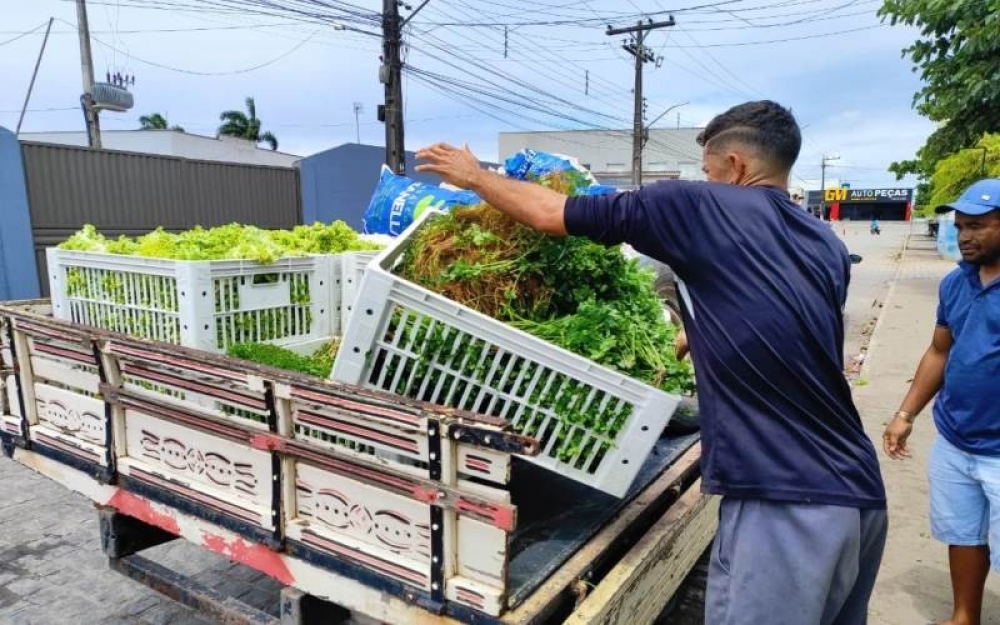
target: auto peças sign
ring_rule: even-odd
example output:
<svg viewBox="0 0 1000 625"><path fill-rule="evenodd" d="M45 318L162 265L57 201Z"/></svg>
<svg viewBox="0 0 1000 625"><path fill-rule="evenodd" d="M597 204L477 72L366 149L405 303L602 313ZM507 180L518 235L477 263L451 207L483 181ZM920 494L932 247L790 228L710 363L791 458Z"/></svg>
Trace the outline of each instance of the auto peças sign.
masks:
<svg viewBox="0 0 1000 625"><path fill-rule="evenodd" d="M898 188L864 189L841 188L837 189L826 189L825 198L826 203L837 202L909 202L912 198L912 189Z"/></svg>

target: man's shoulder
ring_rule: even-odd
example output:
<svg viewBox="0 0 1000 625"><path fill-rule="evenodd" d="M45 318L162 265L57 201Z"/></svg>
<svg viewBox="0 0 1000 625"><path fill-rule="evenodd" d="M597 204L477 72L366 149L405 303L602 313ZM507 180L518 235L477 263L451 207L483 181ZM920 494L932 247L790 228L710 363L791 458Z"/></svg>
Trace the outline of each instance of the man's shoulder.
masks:
<svg viewBox="0 0 1000 625"><path fill-rule="evenodd" d="M664 195L677 196L686 196L691 198L695 198L707 192L710 186L718 186L713 183L703 181L689 180L661 180L645 186L641 190L648 194L660 196Z"/></svg>
<svg viewBox="0 0 1000 625"><path fill-rule="evenodd" d="M967 268L960 264L942 278L940 285L940 290L943 295L955 292L957 288L961 287L965 280L968 272Z"/></svg>

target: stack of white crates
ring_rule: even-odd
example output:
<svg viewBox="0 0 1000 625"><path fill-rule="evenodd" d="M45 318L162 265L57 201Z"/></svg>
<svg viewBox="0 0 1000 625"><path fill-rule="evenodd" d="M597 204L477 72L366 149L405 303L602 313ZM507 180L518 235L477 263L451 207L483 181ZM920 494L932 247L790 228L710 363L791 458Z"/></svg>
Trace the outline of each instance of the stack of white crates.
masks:
<svg viewBox="0 0 1000 625"><path fill-rule="evenodd" d="M395 275L393 269L421 228L442 213L428 210L392 245L376 256L366 267L345 329L332 374L334 380L365 386L449 407L498 417L510 421L516 430L542 440L542 453L530 460L565 476L617 496L624 496L681 399L666 393L473 310Z"/></svg>
<svg viewBox="0 0 1000 625"><path fill-rule="evenodd" d="M244 260L194 261L168 260L49 248L47 254L50 289L54 317L145 338L221 353L235 343L264 342L285 346L318 346L341 332L341 255L318 255L283 258L266 265Z"/></svg>

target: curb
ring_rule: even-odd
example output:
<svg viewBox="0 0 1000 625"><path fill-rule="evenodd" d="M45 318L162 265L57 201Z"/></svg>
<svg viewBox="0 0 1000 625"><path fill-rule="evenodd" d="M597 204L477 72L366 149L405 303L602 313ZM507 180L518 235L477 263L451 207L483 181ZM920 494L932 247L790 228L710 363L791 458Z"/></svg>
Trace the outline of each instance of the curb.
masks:
<svg viewBox="0 0 1000 625"><path fill-rule="evenodd" d="M912 236L912 233L905 236L900 252L900 256L887 293L870 335L870 339L866 347L866 356L858 372L858 380L864 379L869 369L873 354L878 344L878 331L891 304L900 275L905 262L910 240ZM851 385L857 387L856 383Z"/></svg>

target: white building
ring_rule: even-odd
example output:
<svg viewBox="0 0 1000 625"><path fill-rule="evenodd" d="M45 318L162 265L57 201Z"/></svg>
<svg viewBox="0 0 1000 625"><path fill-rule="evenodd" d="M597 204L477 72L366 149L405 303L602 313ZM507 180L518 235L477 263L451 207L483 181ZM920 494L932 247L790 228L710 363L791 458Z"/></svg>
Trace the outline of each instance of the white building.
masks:
<svg viewBox="0 0 1000 625"><path fill-rule="evenodd" d="M632 130L580 130L574 131L506 132L499 135L499 155L502 160L524 148L546 151L575 157L592 172L601 183L626 188L630 187L632 162ZM704 176L701 169L702 149L695 140L702 128L658 128L649 130L649 139L643 151L643 183L665 179L703 180Z"/></svg>
<svg viewBox="0 0 1000 625"><path fill-rule="evenodd" d="M269 166L291 167L301 156L261 148L249 141L233 137L212 137L171 130L102 130L101 135L102 147L111 150L179 157L192 159ZM22 141L62 145L87 146L88 140L85 132L70 131L66 132L35 132L21 133L18 138Z"/></svg>

